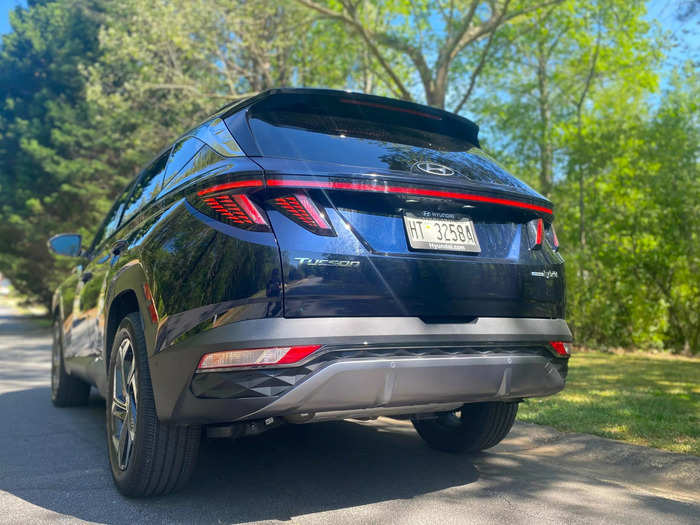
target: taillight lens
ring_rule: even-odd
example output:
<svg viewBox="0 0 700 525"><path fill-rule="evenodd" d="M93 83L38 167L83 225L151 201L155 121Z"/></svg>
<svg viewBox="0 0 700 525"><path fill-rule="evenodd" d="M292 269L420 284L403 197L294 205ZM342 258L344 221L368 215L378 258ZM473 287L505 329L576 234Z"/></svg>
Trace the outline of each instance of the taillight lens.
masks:
<svg viewBox="0 0 700 525"><path fill-rule="evenodd" d="M333 236L335 233L324 211L320 209L306 193L300 192L294 192L296 193L284 195L271 199L270 203L281 212L289 218L313 232L320 235Z"/></svg>
<svg viewBox="0 0 700 525"><path fill-rule="evenodd" d="M256 366L264 366L288 364L292 364L302 360L315 351L319 349L322 345L306 345L300 346L275 347L254 349L244 349L223 351L205 354L200 360L197 370L208 370L237 367Z"/></svg>
<svg viewBox="0 0 700 525"><path fill-rule="evenodd" d="M265 215L258 205L247 195L243 193L214 193L207 190L198 191L199 203L198 208L204 213L220 221L243 228L256 231L270 231L270 227Z"/></svg>
<svg viewBox="0 0 700 525"><path fill-rule="evenodd" d="M530 250L540 250L542 246L542 243L544 235L544 223L542 219L534 219L528 223L528 234L530 241Z"/></svg>
<svg viewBox="0 0 700 525"><path fill-rule="evenodd" d="M550 224L546 229L545 235L549 244L554 251L559 251L559 242L555 230L554 225Z"/></svg>
<svg viewBox="0 0 700 525"><path fill-rule="evenodd" d="M552 348L558 356L565 357L570 357L571 353L570 345L567 343L558 341L554 341L549 343Z"/></svg>

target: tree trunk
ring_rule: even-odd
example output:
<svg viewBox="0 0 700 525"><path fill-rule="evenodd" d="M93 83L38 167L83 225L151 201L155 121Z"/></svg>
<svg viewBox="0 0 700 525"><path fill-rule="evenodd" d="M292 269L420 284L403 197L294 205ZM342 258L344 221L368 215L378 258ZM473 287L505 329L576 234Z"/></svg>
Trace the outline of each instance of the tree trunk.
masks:
<svg viewBox="0 0 700 525"><path fill-rule="evenodd" d="M553 146L550 139L551 112L548 87L547 66L547 57L545 51L543 42L539 42L538 47L538 66L537 70L538 88L538 101L541 123L540 139L539 143L540 153L540 170L539 179L541 192L544 196L549 197L553 184Z"/></svg>

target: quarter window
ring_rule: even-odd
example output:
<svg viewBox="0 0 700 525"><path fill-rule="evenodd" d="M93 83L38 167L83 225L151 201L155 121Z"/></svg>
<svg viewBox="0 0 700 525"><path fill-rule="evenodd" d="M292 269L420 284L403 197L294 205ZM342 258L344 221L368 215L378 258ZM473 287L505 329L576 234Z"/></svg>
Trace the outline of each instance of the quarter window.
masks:
<svg viewBox="0 0 700 525"><path fill-rule="evenodd" d="M127 202L123 218L121 223L125 223L130 219L147 204L151 202L157 195L162 185L163 174L168 157L169 151L162 155L144 170Z"/></svg>
<svg viewBox="0 0 700 525"><path fill-rule="evenodd" d="M163 185L163 193L167 193L201 175L215 168L215 164L224 158L208 146L204 145L186 165L174 176L167 182Z"/></svg>
<svg viewBox="0 0 700 525"><path fill-rule="evenodd" d="M110 237L117 229L127 199L133 186L133 180L127 187L114 204L104 220L93 241L90 252L99 247L102 241Z"/></svg>
<svg viewBox="0 0 700 525"><path fill-rule="evenodd" d="M186 137L175 144L167 164L164 181L165 186L175 175L179 173L182 169L195 155L205 144L198 139L193 137Z"/></svg>

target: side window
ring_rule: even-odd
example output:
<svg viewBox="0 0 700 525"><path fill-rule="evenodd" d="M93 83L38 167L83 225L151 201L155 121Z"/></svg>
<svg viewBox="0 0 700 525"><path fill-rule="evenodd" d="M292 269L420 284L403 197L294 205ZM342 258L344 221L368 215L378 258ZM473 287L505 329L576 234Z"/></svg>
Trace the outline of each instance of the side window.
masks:
<svg viewBox="0 0 700 525"><path fill-rule="evenodd" d="M134 184L133 180L115 202L105 218L100 228L96 234L93 240L91 251L98 247L102 242L104 240L108 238L115 232L117 228L128 197Z"/></svg>
<svg viewBox="0 0 700 525"><path fill-rule="evenodd" d="M126 204L125 210L122 223L125 223L147 204L153 200L160 190L165 166L169 153L169 151L162 155L144 170Z"/></svg>
<svg viewBox="0 0 700 525"><path fill-rule="evenodd" d="M179 172L163 185L163 193L169 192L185 183L190 181L193 177L201 175L207 171L214 168L214 164L225 159L205 144L195 155Z"/></svg>
<svg viewBox="0 0 700 525"><path fill-rule="evenodd" d="M164 178L164 185L168 183L195 155L205 144L198 139L193 137L186 137L175 144L172 150L170 157L168 161Z"/></svg>

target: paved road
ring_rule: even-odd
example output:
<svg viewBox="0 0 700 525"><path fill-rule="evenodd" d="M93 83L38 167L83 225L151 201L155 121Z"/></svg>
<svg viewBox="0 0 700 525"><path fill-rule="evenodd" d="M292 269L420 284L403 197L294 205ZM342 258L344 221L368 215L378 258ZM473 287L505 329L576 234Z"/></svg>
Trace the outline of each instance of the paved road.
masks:
<svg viewBox="0 0 700 525"><path fill-rule="evenodd" d="M0 523L59 523L92 522L121 524L146 523L232 523L289 521L301 523L418 523L433 524L498 522L519 523L697 523L700 518L700 460L581 435L561 434L545 427L517 424L508 440L489 453L475 456L454 456L433 451L424 446L409 425L383 418L371 423L342 422L285 427L234 443L210 440L203 445L199 464L191 484L178 495L144 501L127 501L113 489L105 453L103 402L95 396L86 408L54 409L49 400L49 339L46 331L0 307Z"/></svg>

